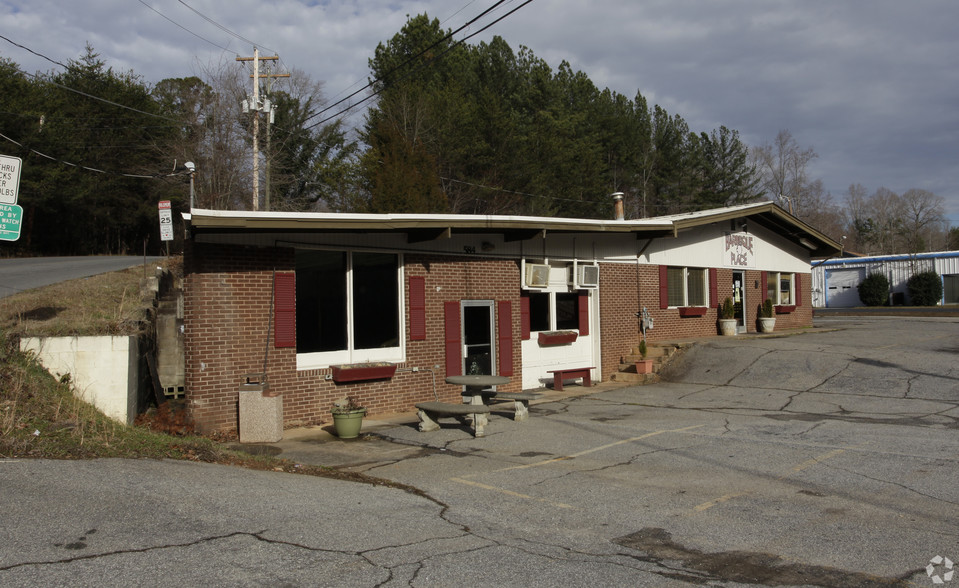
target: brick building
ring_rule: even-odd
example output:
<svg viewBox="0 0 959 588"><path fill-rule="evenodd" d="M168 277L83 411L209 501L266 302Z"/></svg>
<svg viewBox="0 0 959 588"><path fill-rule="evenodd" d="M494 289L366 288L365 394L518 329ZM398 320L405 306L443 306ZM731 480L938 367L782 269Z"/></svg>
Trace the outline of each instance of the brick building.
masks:
<svg viewBox="0 0 959 588"><path fill-rule="evenodd" d="M193 210L186 218L184 313L186 392L194 422L204 432L237 428L238 390L246 374L265 373L271 390L282 394L284 423L288 426L328 422L331 403L348 395L357 397L371 414L412 411L414 403L429 400L459 401L461 388L444 382L448 375L490 373L511 377L505 392L544 387L550 369L593 366L593 381L607 380L640 336L639 315L644 308L653 322L646 338L651 341L716 335L718 304L727 297L736 298L740 331L756 331L757 307L769 296L777 306L777 329L811 325L810 258L836 255L840 245L770 202L640 220L594 220L504 216L293 213Z"/></svg>

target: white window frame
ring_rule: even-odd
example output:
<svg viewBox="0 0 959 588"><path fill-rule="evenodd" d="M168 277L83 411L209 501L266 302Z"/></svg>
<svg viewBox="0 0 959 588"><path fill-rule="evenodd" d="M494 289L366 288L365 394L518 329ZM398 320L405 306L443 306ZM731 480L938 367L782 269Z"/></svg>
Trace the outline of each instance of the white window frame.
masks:
<svg viewBox="0 0 959 588"><path fill-rule="evenodd" d="M710 286L709 281L709 273L707 268L690 267L682 266L667 266L667 300L671 298L669 289L668 278L668 270L673 269L679 269L683 271L682 286L682 291L683 305L669 305L668 308L701 307L708 306ZM691 272L701 272L703 287L702 296L703 304L690 304L689 289L689 277Z"/></svg>
<svg viewBox="0 0 959 588"><path fill-rule="evenodd" d="M386 250L368 250L324 248L315 249L347 253L347 291L346 295L347 305L347 349L332 351L296 353L297 370L322 369L332 365L374 362L392 362L397 363L405 361L406 344L405 323L404 259L402 253ZM385 253L397 256L397 267L396 278L397 282L398 326L398 346L372 349L354 349L353 323L355 312L353 308L353 287L352 270L354 253Z"/></svg>
<svg viewBox="0 0 959 588"><path fill-rule="evenodd" d="M776 286L775 291L776 297L772 299L774 306L796 306L796 301L795 290L797 274L790 272L770 272L767 273L766 297L769 298L769 281L773 279ZM782 276L789 276L790 281L789 294L789 301L785 302L781 301L781 296L782 292L781 287Z"/></svg>
<svg viewBox="0 0 959 588"><path fill-rule="evenodd" d="M534 333L554 331L558 330L557 321L557 309L556 298L557 294L574 294L574 292L563 292L552 291L548 292L530 292L530 298L535 294L543 296L548 296L549 306L549 324L547 329L543 330L539 330L533 329L531 324L530 332ZM578 314L576 316L576 326L568 330L574 330L579 331ZM573 310L578 313L578 306ZM575 304L578 305L579 302L577 297ZM578 292L575 292L578 298Z"/></svg>

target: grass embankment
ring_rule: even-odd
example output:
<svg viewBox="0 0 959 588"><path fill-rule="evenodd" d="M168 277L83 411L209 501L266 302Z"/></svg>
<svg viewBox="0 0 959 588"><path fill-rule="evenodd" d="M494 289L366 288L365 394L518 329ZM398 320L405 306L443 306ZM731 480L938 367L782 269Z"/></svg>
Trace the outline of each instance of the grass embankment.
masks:
<svg viewBox="0 0 959 588"><path fill-rule="evenodd" d="M19 351L19 338L25 336L132 335L149 326L151 306L143 303L140 291L145 268L138 268L70 281L0 299L0 458L38 458L61 459L126 458L181 459L338 478L382 485L399 486L382 479L232 450L218 439L195 435L181 411L173 411L166 402L149 418L138 418L136 425L128 426L108 418L93 406L76 396L68 376L58 379L52 376L33 355Z"/></svg>

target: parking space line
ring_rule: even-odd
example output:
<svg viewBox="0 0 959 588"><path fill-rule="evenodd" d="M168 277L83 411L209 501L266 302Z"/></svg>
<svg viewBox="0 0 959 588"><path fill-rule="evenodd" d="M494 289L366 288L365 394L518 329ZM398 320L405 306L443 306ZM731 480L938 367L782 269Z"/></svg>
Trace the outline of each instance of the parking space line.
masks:
<svg viewBox="0 0 959 588"><path fill-rule="evenodd" d="M558 503L509 490L486 484L457 477L450 478L451 481L476 487L483 489L500 493L519 498L531 500L551 505L560 508L568 509L573 508L570 504Z"/></svg>
<svg viewBox="0 0 959 588"><path fill-rule="evenodd" d="M797 473L837 456L847 451L861 447L861 445L837 449L807 460L793 467L786 473L776 478L776 481L781 481L792 476ZM717 505L739 497L747 496L753 494L753 490L744 492L728 494L692 507L691 511L689 515L702 512Z"/></svg>

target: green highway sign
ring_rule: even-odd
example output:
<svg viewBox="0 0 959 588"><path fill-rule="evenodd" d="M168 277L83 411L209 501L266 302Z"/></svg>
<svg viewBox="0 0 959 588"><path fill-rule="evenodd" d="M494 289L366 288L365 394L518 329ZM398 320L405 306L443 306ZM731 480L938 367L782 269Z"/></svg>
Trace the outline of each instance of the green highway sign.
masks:
<svg viewBox="0 0 959 588"><path fill-rule="evenodd" d="M15 241L19 238L22 215L22 206L16 205L0 204L0 240Z"/></svg>

